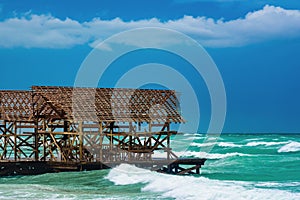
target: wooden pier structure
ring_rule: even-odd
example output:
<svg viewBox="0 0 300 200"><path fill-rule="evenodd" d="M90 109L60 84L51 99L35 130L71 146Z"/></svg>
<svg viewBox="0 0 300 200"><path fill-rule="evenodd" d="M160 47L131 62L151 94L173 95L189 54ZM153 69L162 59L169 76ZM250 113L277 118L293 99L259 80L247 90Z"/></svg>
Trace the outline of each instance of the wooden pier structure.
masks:
<svg viewBox="0 0 300 200"><path fill-rule="evenodd" d="M0 176L9 175L17 175L38 174L50 172L91 170L110 168L122 163L128 163L165 173L178 174L197 174L206 159L194 158L178 158L170 146L171 137L178 133L171 129L171 124L185 122L179 111L179 103L175 90L129 89L101 88L80 88L66 87L32 86L31 90L26 91L6 90L0 91ZM160 152L160 158L155 157L155 152Z"/></svg>

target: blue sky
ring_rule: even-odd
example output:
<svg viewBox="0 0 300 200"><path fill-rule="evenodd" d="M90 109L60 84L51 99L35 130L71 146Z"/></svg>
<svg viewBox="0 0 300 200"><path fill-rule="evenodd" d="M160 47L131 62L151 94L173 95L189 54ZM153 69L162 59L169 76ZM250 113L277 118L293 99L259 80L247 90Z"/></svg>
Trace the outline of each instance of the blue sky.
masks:
<svg viewBox="0 0 300 200"><path fill-rule="evenodd" d="M121 31L144 27L158 27L174 29L188 35L204 46L218 67L225 85L227 97L227 115L223 132L300 132L300 76L300 2L296 0L283 1L275 0L268 1L224 0L193 0L109 1L103 1L93 0L89 1L27 0L5 0L0 2L0 58L1 74L0 89L27 89L32 85L63 85L72 86L81 63L97 43ZM209 118L209 109L203 108L203 122L200 131L205 131ZM133 58L127 59L127 63L133 62ZM204 104L209 108L209 103L204 100ZM161 60L153 55L154 61Z"/></svg>

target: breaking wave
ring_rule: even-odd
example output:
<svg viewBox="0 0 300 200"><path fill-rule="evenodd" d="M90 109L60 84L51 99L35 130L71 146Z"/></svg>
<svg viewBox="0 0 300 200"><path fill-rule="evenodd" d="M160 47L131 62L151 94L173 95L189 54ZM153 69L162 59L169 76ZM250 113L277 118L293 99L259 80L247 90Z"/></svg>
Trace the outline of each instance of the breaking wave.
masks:
<svg viewBox="0 0 300 200"><path fill-rule="evenodd" d="M278 150L279 153L286 152L300 152L300 143L298 142L291 142L283 146L279 149Z"/></svg>
<svg viewBox="0 0 300 200"><path fill-rule="evenodd" d="M227 142L221 142L217 144L219 145L217 146L224 147L241 147L244 145L238 145L233 143Z"/></svg>
<svg viewBox="0 0 300 200"><path fill-rule="evenodd" d="M110 171L106 178L115 184L118 185L145 184L142 187L142 192L153 192L160 193L162 197L181 199L232 199L245 199L243 200L252 199L278 199L287 200L300 198L300 193L293 193L286 191L275 189L256 188L254 184L238 181L227 181L213 180L203 177L181 176L177 176L157 173L142 169L127 164L123 164Z"/></svg>
<svg viewBox="0 0 300 200"><path fill-rule="evenodd" d="M218 153L209 153L203 152L189 151L185 151L183 152L176 152L176 155L183 156L190 156L200 158L205 158L214 160L215 159L221 159L229 157L238 156L251 156L250 154L246 154L235 152L222 154Z"/></svg>
<svg viewBox="0 0 300 200"><path fill-rule="evenodd" d="M211 153L192 151L184 151L176 152L176 151L174 152L177 156L182 157L189 157L204 158L214 160L219 159L223 159L228 157L239 156L252 156L254 155L240 153L236 152L222 154L218 153ZM165 158L167 154L166 152L154 152L153 156L154 160L156 158Z"/></svg>
<svg viewBox="0 0 300 200"><path fill-rule="evenodd" d="M191 146L202 147L212 146L216 144L217 143L213 142L199 143L194 142L190 144Z"/></svg>
<svg viewBox="0 0 300 200"><path fill-rule="evenodd" d="M250 142L245 145L248 146L274 146L278 145L285 144L289 143L289 141L285 142Z"/></svg>

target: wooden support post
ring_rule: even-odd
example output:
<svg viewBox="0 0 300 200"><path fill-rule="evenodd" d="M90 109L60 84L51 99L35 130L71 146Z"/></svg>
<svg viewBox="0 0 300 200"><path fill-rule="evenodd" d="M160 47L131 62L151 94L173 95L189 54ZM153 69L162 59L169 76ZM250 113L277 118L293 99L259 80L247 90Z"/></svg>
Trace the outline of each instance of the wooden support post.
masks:
<svg viewBox="0 0 300 200"><path fill-rule="evenodd" d="M16 123L18 122L14 121L13 123L14 135L14 159L16 162L17 158L17 132Z"/></svg>
<svg viewBox="0 0 300 200"><path fill-rule="evenodd" d="M168 167L167 172L167 173L171 174L172 172L172 164L170 164L166 167Z"/></svg>
<svg viewBox="0 0 300 200"><path fill-rule="evenodd" d="M69 132L69 122L65 120L64 123L64 132Z"/></svg>
<svg viewBox="0 0 300 200"><path fill-rule="evenodd" d="M170 130L170 124L168 121L167 130L168 133L167 134L168 139L167 137L167 150L168 148L167 155L167 159L170 160L170 135L171 137Z"/></svg>
<svg viewBox="0 0 300 200"><path fill-rule="evenodd" d="M99 151L100 155L99 153L100 161L103 161L103 136L104 138L103 133L103 125L101 120L99 123L99 130L100 142L99 140L100 144L99 146L100 148L100 153Z"/></svg>
<svg viewBox="0 0 300 200"><path fill-rule="evenodd" d="M127 151L128 155L128 159L130 162L131 158L131 152L130 154L132 147L133 143L132 138L133 140L132 133L134 133L134 129L133 124L134 123L130 122L129 127L129 134L128 132L129 136L129 140L128 153Z"/></svg>
<svg viewBox="0 0 300 200"><path fill-rule="evenodd" d="M83 126L82 128L83 122L81 121L78 122L79 136L79 158L81 162L83 159Z"/></svg>
<svg viewBox="0 0 300 200"><path fill-rule="evenodd" d="M179 168L178 164L175 164L175 174L179 173L178 172L178 166Z"/></svg>
<svg viewBox="0 0 300 200"><path fill-rule="evenodd" d="M37 143L39 143L38 139L39 141L38 128L38 124L39 126L38 122L38 118L36 118L35 121L34 136L34 151L35 151L34 153L35 157L35 161L38 161L39 159L39 151L38 147L39 149L39 144Z"/></svg>
<svg viewBox="0 0 300 200"><path fill-rule="evenodd" d="M43 160L46 161L46 141L47 143L45 135L45 134L43 134ZM48 145L49 144L47 144L47 145ZM48 148L49 148L49 147L48 146Z"/></svg>
<svg viewBox="0 0 300 200"><path fill-rule="evenodd" d="M197 165L196 172L196 174L200 174L200 167L202 167Z"/></svg>
<svg viewBox="0 0 300 200"><path fill-rule="evenodd" d="M1 159L6 158L7 158L7 145L9 138L7 136L7 122L8 121L4 120L4 133L3 134L5 135L4 142L4 151L2 156Z"/></svg>
<svg viewBox="0 0 300 200"><path fill-rule="evenodd" d="M46 133L43 133L43 160L46 161L47 153L47 147L49 152L50 150L51 152L51 146L47 146L49 145L47 142L47 138L45 134ZM42 119L41 123L42 127L42 132L45 132L46 132L46 124L45 119ZM49 143L51 143L50 141Z"/></svg>
<svg viewBox="0 0 300 200"><path fill-rule="evenodd" d="M152 121L149 121L149 131L151 134L152 130Z"/></svg>
<svg viewBox="0 0 300 200"><path fill-rule="evenodd" d="M114 124L112 121L110 124L109 130L110 128L109 132L110 130L110 150L112 150L113 146L113 128Z"/></svg>

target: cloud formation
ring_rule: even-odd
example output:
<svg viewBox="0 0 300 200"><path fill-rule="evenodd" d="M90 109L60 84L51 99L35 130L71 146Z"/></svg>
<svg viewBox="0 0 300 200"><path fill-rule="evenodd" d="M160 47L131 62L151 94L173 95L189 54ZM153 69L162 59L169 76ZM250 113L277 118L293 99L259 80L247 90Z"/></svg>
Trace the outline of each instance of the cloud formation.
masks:
<svg viewBox="0 0 300 200"><path fill-rule="evenodd" d="M217 20L204 17L199 17L185 16L179 19L166 21L161 21L156 18L133 21L124 21L120 18L116 18L111 20L102 20L97 18L81 23L75 20L69 18L62 20L50 15L43 15L27 14L21 17L10 18L0 22L0 48L7 48L19 47L32 48L69 48L77 45L92 44L92 47L97 42L105 39L119 32L135 28L152 27L157 27L173 29L181 32L190 36L196 40L201 44L208 47L225 47L240 46L272 40L278 40L291 39L300 37L300 10L289 10L278 7L270 6L266 5L263 9L249 13L245 16L236 20L225 21L221 19Z"/></svg>

